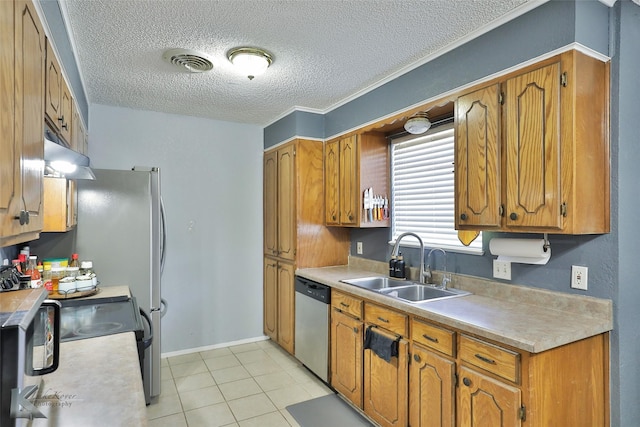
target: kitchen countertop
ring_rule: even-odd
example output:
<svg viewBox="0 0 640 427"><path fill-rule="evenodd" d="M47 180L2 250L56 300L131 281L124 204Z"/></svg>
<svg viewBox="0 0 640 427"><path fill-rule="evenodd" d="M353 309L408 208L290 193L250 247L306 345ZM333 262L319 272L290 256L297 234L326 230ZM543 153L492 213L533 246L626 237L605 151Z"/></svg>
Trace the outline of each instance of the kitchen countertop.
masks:
<svg viewBox="0 0 640 427"><path fill-rule="evenodd" d="M60 354L61 364L55 372L39 377L31 377L31 383L43 379L35 405L47 418L33 419L26 425L36 427L40 426L81 427L98 425L123 426L147 426L145 400L134 332L126 332L107 336L61 343Z"/></svg>
<svg viewBox="0 0 640 427"><path fill-rule="evenodd" d="M532 353L537 353L609 331L613 329L612 301L608 300L500 283L468 276L453 275L452 287L470 291L473 295L416 303L409 303L349 284L344 283L339 280L385 275L386 263L360 260L357 265L300 269L296 270L297 275L402 311L472 334Z"/></svg>

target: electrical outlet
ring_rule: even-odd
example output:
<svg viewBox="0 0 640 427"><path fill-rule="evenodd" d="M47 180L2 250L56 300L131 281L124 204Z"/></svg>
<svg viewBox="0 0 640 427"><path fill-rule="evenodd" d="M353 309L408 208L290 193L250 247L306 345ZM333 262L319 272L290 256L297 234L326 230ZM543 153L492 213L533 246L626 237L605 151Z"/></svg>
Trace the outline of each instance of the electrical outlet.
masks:
<svg viewBox="0 0 640 427"><path fill-rule="evenodd" d="M493 262L493 277L506 280L511 280L511 262L501 261L494 259Z"/></svg>
<svg viewBox="0 0 640 427"><path fill-rule="evenodd" d="M571 276L571 288L584 290L588 290L588 267L584 266L578 266L572 265Z"/></svg>
<svg viewBox="0 0 640 427"><path fill-rule="evenodd" d="M363 254L363 242L357 242L357 254Z"/></svg>

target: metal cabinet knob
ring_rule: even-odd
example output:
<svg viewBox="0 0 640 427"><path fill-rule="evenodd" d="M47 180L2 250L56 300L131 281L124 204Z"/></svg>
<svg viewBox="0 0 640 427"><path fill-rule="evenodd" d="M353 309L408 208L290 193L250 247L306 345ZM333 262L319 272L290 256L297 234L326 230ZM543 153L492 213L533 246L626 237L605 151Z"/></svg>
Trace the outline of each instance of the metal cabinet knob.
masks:
<svg viewBox="0 0 640 427"><path fill-rule="evenodd" d="M471 386L471 382L472 383L470 379L466 377L464 378L463 379L463 384L468 387Z"/></svg>
<svg viewBox="0 0 640 427"><path fill-rule="evenodd" d="M518 219L518 215L514 212L510 214L510 219L515 221L516 220Z"/></svg>
<svg viewBox="0 0 640 427"><path fill-rule="evenodd" d="M463 221L468 219L468 217L466 213L462 213L460 216L460 219L463 220Z"/></svg>
<svg viewBox="0 0 640 427"><path fill-rule="evenodd" d="M421 360L420 356L418 354L414 354L414 360L419 363Z"/></svg>

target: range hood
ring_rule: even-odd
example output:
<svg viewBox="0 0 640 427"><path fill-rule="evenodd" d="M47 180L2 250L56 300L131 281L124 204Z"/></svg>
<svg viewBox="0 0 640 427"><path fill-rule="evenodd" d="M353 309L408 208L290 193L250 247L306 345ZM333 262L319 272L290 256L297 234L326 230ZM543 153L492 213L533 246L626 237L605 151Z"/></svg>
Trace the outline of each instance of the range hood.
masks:
<svg viewBox="0 0 640 427"><path fill-rule="evenodd" d="M75 171L63 175L70 179L87 179L94 180L95 176L90 167L90 159L84 155L68 148L60 143L56 135L47 127L45 127L44 144L44 155L45 165L47 169L51 168L52 162L61 161L69 163L76 166Z"/></svg>

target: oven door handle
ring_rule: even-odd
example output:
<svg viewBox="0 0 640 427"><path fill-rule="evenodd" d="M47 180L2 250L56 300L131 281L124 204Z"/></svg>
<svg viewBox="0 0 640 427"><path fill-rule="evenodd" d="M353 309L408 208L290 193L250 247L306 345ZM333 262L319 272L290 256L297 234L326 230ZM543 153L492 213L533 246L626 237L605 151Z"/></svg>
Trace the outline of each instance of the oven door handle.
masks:
<svg viewBox="0 0 640 427"><path fill-rule="evenodd" d="M149 348L151 346L153 339L153 328L151 320L148 314L141 308L139 308L140 313L142 317L146 320L149 326L150 335L147 339L142 341L143 347L145 349Z"/></svg>

